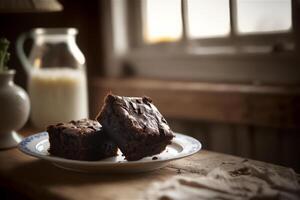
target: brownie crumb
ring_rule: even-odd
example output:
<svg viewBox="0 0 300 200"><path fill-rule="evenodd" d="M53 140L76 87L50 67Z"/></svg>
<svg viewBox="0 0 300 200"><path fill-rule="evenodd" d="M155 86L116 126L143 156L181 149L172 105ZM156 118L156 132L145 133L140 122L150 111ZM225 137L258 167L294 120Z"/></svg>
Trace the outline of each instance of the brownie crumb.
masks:
<svg viewBox="0 0 300 200"><path fill-rule="evenodd" d="M239 176L246 175L250 175L251 173L251 172L250 168L246 167L245 167L235 170L229 172L230 175L234 177Z"/></svg>

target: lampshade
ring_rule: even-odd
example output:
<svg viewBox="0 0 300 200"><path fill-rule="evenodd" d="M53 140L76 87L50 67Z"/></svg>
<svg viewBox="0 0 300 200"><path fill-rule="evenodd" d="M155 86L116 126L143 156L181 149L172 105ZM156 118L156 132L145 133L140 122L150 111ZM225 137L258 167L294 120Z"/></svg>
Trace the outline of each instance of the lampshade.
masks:
<svg viewBox="0 0 300 200"><path fill-rule="evenodd" d="M63 10L63 6L56 0L0 0L0 13L14 13L33 12L55 12Z"/></svg>

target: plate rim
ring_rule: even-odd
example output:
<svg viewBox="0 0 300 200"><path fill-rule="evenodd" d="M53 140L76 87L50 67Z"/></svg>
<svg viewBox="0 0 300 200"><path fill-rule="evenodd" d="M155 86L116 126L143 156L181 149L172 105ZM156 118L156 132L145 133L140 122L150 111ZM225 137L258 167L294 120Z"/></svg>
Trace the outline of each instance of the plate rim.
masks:
<svg viewBox="0 0 300 200"><path fill-rule="evenodd" d="M193 151L180 154L173 157L160 160L161 159L153 160L145 160L129 161L125 160L124 162L116 161L117 162L111 161L105 161L101 160L97 161L85 161L69 159L55 156L44 155L34 152L26 147L30 142L31 144L34 140L38 140L35 145L36 145L42 141L43 140L39 138L43 138L48 136L48 132L45 131L36 133L24 138L18 145L18 149L23 153L30 156L44 160L57 163L74 164L78 165L93 166L99 166L97 165L106 166L112 165L116 166L125 165L146 164L151 163L168 162L190 156L198 152L202 149L202 145L201 142L194 138L190 136L180 133L174 132L175 137L172 142L178 145L178 141L177 143L176 140L181 137L185 138L187 141L191 141L190 143L195 145L196 148ZM182 147L181 143L179 145Z"/></svg>

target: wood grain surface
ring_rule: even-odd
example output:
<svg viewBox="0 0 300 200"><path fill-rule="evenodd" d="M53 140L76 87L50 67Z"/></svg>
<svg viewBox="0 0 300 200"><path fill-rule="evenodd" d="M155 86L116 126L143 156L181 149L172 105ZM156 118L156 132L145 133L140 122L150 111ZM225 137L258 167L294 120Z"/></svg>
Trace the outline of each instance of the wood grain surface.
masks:
<svg viewBox="0 0 300 200"><path fill-rule="evenodd" d="M171 162L167 167L152 172L132 174L89 174L67 171L56 167L48 162L28 156L22 153L17 148L0 151L0 159L1 163L0 168L0 185L14 191L31 199L87 199L91 200L98 199L105 199L109 200L122 199L143 199L146 191L154 182L167 180L177 175L186 175L195 176L204 175L213 169L225 163L236 162L242 162L245 158L236 157L228 155L202 150L193 156L176 161ZM273 166L275 165L259 162L266 166ZM255 163L256 161L250 161Z"/></svg>

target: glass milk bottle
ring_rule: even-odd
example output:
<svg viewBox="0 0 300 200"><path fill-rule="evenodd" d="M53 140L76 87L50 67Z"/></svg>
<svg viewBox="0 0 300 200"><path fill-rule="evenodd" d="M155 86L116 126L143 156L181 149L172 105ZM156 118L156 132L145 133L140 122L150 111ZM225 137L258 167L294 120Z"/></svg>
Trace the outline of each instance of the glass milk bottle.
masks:
<svg viewBox="0 0 300 200"><path fill-rule="evenodd" d="M28 75L28 90L31 102L31 111L30 116L31 122L35 127L43 129L50 124L61 122L67 122L71 120L76 120L88 117L87 81L86 77L85 60L84 56L76 44L76 34L79 32L74 28L36 28L29 33L25 33L18 38L17 45L18 55ZM28 59L24 53L23 46L25 41L28 37L32 37L33 43Z"/></svg>

